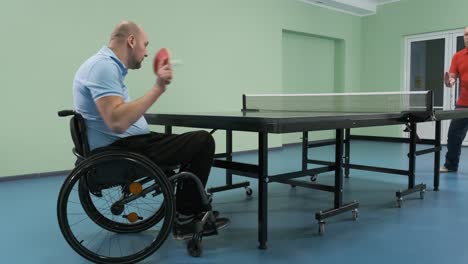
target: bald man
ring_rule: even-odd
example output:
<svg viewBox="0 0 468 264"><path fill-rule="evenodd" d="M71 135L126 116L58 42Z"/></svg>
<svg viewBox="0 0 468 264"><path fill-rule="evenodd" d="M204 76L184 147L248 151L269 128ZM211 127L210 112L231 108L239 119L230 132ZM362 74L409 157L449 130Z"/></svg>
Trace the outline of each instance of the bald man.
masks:
<svg viewBox="0 0 468 264"><path fill-rule="evenodd" d="M87 128L87 134L91 150L107 146L115 146L145 155L157 164L164 165L181 165L181 169L192 172L206 185L212 164L215 148L215 141L207 131L197 131L176 135L169 135L151 132L143 115L158 99L166 90L172 79L172 72L171 65L160 65L155 82L143 96L135 100L131 100L128 94L128 89L124 82L129 69L139 69L147 55L148 37L145 31L138 25L130 21L123 21L117 25L112 32L108 46L103 47L94 55L82 64L75 75L73 86L74 108L84 117ZM174 235L176 239L187 239L192 237L194 223L198 220L201 213L201 197L195 184L188 180L178 184L176 195L176 205L177 215L174 227ZM228 224L228 218L217 218L217 225L220 229ZM214 230L206 230L207 234Z"/></svg>

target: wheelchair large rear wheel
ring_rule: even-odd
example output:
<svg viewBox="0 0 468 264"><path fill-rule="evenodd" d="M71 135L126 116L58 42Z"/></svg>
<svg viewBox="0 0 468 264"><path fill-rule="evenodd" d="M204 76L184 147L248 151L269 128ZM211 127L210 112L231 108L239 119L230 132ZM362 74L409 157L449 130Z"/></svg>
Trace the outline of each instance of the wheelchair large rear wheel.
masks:
<svg viewBox="0 0 468 264"><path fill-rule="evenodd" d="M173 188L162 170L144 156L133 153L112 151L96 154L80 163L70 174L66 179L60 191L57 207L58 220L61 231L66 240L77 253L91 261L99 263L134 263L142 260L155 252L162 244L170 233L175 213L173 195ZM88 192L83 179L98 167L109 162L133 166L144 172L146 181L140 187L139 192L132 192L125 195L120 184L102 191L102 197L94 197ZM125 204L119 215L112 206L116 201L122 201L122 194Z"/></svg>

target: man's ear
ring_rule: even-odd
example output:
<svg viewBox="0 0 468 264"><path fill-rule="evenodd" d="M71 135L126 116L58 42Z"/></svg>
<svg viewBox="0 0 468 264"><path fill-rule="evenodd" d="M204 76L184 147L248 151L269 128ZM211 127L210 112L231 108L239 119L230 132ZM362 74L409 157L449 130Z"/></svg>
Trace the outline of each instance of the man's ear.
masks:
<svg viewBox="0 0 468 264"><path fill-rule="evenodd" d="M127 44L132 48L134 48L136 40L134 35L129 35L129 37L127 39Z"/></svg>

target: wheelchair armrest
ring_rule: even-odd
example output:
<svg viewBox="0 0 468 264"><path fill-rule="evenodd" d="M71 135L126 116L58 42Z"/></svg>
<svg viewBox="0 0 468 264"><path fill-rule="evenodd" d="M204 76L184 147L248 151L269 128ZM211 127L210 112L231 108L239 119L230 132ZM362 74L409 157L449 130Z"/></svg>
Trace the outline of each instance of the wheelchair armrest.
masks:
<svg viewBox="0 0 468 264"><path fill-rule="evenodd" d="M60 110L62 111L58 111L58 116L61 117L70 116L75 114L76 113L72 110Z"/></svg>

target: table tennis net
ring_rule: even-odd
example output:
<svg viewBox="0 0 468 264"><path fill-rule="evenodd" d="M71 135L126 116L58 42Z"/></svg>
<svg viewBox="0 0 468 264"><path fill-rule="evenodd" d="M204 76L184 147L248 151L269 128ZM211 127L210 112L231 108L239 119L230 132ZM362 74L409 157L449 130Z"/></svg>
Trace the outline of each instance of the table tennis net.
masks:
<svg viewBox="0 0 468 264"><path fill-rule="evenodd" d="M371 113L417 111L432 111L432 93L429 91L415 91L413 92L379 92L357 93L335 93L301 94L247 94L243 95L243 111L299 111L322 112L360 112Z"/></svg>

